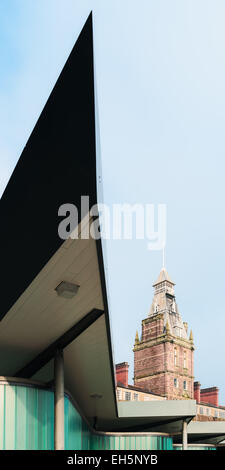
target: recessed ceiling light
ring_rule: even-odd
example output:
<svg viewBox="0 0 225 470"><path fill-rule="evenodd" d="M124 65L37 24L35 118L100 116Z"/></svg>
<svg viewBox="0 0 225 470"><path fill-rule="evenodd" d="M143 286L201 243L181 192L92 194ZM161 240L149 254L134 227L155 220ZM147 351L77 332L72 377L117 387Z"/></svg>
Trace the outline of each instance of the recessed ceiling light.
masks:
<svg viewBox="0 0 225 470"><path fill-rule="evenodd" d="M58 295L61 297L69 299L73 298L77 293L80 286L69 282L63 281L62 281L55 289Z"/></svg>

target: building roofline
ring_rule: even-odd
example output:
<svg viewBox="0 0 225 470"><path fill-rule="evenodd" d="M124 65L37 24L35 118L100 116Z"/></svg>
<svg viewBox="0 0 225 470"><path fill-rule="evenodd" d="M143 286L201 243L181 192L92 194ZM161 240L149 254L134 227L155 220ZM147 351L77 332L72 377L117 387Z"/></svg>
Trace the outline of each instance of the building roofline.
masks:
<svg viewBox="0 0 225 470"><path fill-rule="evenodd" d="M225 412L225 406L219 405L220 406L215 405L205 402L197 402L196 401L197 405L203 406L207 406L218 409L223 409Z"/></svg>
<svg viewBox="0 0 225 470"><path fill-rule="evenodd" d="M117 388L118 387L130 390L137 391L151 395L159 396L163 398L165 398L164 396L156 393L151 392L141 388L133 386L134 385L129 385L129 383L127 387L123 384L119 382L117 384Z"/></svg>

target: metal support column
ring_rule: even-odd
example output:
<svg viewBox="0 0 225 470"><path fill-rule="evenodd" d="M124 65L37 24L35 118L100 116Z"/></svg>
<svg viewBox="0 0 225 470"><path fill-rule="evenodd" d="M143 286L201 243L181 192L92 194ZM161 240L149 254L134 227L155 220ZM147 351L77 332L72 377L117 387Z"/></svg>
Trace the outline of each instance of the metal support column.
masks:
<svg viewBox="0 0 225 470"><path fill-rule="evenodd" d="M182 450L186 450L188 449L188 445L186 444L188 443L187 436L187 424L186 420L183 421L182 438Z"/></svg>
<svg viewBox="0 0 225 470"><path fill-rule="evenodd" d="M58 349L55 355L54 366L54 450L64 450L64 368L63 351Z"/></svg>

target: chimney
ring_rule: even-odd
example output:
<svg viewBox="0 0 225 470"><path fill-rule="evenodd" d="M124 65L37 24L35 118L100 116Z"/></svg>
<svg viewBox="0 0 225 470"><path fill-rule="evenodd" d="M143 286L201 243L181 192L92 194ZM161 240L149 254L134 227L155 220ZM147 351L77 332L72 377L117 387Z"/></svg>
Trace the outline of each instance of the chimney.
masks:
<svg viewBox="0 0 225 470"><path fill-rule="evenodd" d="M200 395L201 402L202 402L214 405L215 406L219 406L219 389L216 387L209 387L211 388L206 388L201 390Z"/></svg>
<svg viewBox="0 0 225 470"><path fill-rule="evenodd" d="M129 366L128 362L124 362L122 363L116 364L116 381L118 386L120 384L126 386L124 387L128 387L128 370Z"/></svg>
<svg viewBox="0 0 225 470"><path fill-rule="evenodd" d="M199 402L200 404L201 398L201 392L200 388L201 386L200 382L194 382L194 398L198 404Z"/></svg>

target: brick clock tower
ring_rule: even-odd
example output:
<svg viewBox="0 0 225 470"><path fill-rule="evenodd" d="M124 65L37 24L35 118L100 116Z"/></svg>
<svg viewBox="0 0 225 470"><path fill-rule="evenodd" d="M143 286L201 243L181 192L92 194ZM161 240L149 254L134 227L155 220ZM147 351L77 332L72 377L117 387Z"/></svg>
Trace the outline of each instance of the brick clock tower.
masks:
<svg viewBox="0 0 225 470"><path fill-rule="evenodd" d="M194 397L193 385L194 381L193 361L194 347L192 331L188 334L188 327L187 323L182 321L175 298L174 289L175 284L170 278L165 268L162 269L157 280L153 285L155 292L149 315L146 319L142 320L142 335L140 341L137 332L136 335L134 349L134 385L157 394L163 395L168 399L189 399Z"/></svg>

